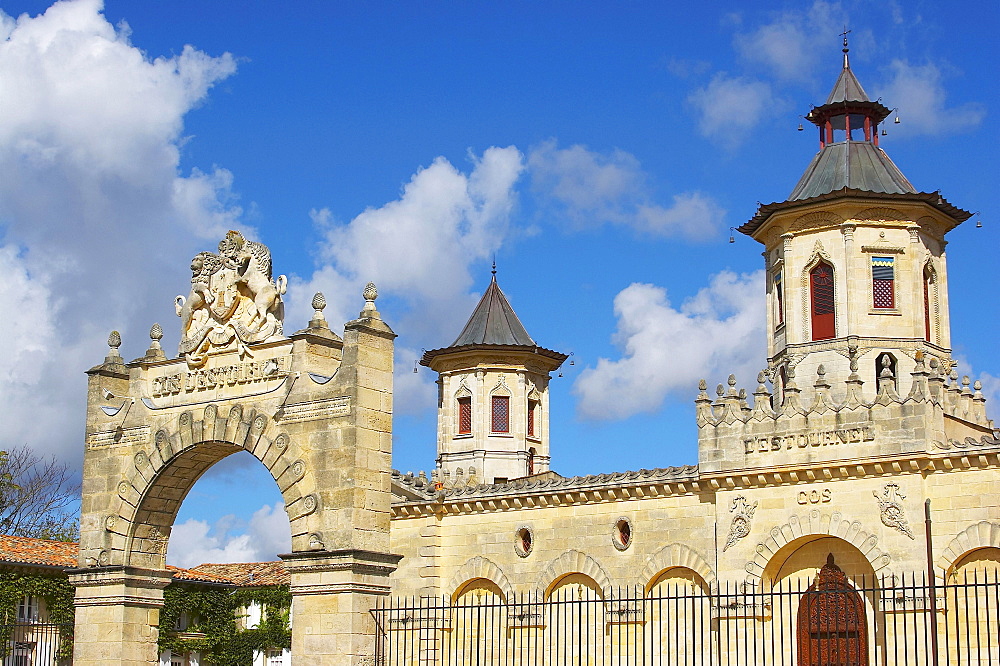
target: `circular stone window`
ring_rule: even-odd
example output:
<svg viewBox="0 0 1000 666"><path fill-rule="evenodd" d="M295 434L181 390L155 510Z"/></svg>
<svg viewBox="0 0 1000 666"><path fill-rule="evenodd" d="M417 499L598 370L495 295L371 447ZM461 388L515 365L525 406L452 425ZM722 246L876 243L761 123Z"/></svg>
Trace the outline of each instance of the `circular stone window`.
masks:
<svg viewBox="0 0 1000 666"><path fill-rule="evenodd" d="M625 517L621 517L616 520L613 528L612 541L616 549L623 551L629 548L632 542L633 536L633 528L630 519Z"/></svg>
<svg viewBox="0 0 1000 666"><path fill-rule="evenodd" d="M528 526L521 526L516 530L514 544L515 550L518 556L523 558L528 556L531 552L533 547L533 530Z"/></svg>

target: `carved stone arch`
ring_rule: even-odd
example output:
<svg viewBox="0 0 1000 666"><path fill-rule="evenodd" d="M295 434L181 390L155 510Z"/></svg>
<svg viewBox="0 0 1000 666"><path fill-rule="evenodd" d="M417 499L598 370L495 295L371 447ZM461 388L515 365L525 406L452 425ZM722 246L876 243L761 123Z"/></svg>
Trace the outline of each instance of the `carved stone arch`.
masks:
<svg viewBox="0 0 1000 666"><path fill-rule="evenodd" d="M788 232L794 232L806 229L815 229L826 228L839 225L845 220L841 216L829 211L815 211L798 217L788 226Z"/></svg>
<svg viewBox="0 0 1000 666"><path fill-rule="evenodd" d="M904 213L896 209L888 207L872 207L863 210L855 214L852 218L858 221L910 221L910 218Z"/></svg>
<svg viewBox="0 0 1000 666"><path fill-rule="evenodd" d="M588 576L595 581L600 588L606 592L611 589L611 580L605 570L598 562L587 554L571 548L553 560L543 571L539 577L535 590L540 598L544 597L552 583L568 574L579 573Z"/></svg>
<svg viewBox="0 0 1000 666"><path fill-rule="evenodd" d="M512 393L506 382L506 375L501 374L495 386L490 390L490 395L507 396L511 396Z"/></svg>
<svg viewBox="0 0 1000 666"><path fill-rule="evenodd" d="M514 590L508 578L496 564L484 556L476 556L465 562L458 570L452 578L446 590L453 598L464 584L474 579L484 579L493 583L502 591L505 602L511 602L514 597Z"/></svg>
<svg viewBox="0 0 1000 666"><path fill-rule="evenodd" d="M814 510L802 516L792 514L786 523L772 527L765 538L756 545L754 556L746 562L744 569L746 574L745 581L748 585L756 586L760 584L764 572L767 566L782 547L802 537L813 536L821 537L828 536L837 537L857 547L871 565L876 573L888 566L891 561L889 554L878 548L878 539L874 532L865 530L861 521L847 521L839 511L828 514Z"/></svg>
<svg viewBox="0 0 1000 666"><path fill-rule="evenodd" d="M652 586L657 576L664 571L672 568L683 567L691 570L698 574L709 586L715 582L715 574L710 565L701 554L686 545L674 543L662 547L650 557L639 578L647 592Z"/></svg>
<svg viewBox="0 0 1000 666"><path fill-rule="evenodd" d="M801 321L802 331L810 335L812 330L811 320L810 293L810 272L821 262L827 263L833 270L835 294L837 289L837 280L839 272L832 258L826 251L821 241L817 239L812 253L802 269L800 276L801 309L802 317ZM835 317L835 331L843 331L841 319L843 315L843 309L837 306Z"/></svg>
<svg viewBox="0 0 1000 666"><path fill-rule="evenodd" d="M1000 523L981 521L968 527L959 533L951 540L938 557L936 563L939 569L949 574L955 564L963 557L970 552L981 548L992 547L1000 548Z"/></svg>
<svg viewBox="0 0 1000 666"><path fill-rule="evenodd" d="M267 431L272 423L269 416L236 404L223 417L211 403L202 412L199 421L191 411L182 412L177 419L156 431L148 448L135 454L131 471L118 485L119 509L105 518L105 530L109 533L110 549L109 562L156 569L165 566L166 545L175 516L188 492L204 472L221 459L240 451L247 451L267 468L283 497L289 520L294 545L301 545L300 550L308 550L307 545L297 543L309 537L308 520L301 520L318 509L318 494L306 491L314 485L298 446L285 433L279 432L269 437Z"/></svg>
<svg viewBox="0 0 1000 666"><path fill-rule="evenodd" d="M473 394L467 385L466 378L463 378L460 383L459 387L455 392L454 397L456 400L461 398L465 398L467 397L471 398Z"/></svg>

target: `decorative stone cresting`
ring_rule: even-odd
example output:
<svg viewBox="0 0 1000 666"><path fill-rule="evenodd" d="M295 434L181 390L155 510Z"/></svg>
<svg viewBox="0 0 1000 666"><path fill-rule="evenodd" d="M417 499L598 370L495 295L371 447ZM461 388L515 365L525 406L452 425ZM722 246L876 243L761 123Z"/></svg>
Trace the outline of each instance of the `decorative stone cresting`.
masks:
<svg viewBox="0 0 1000 666"><path fill-rule="evenodd" d="M970 526L955 536L942 551L936 561L937 567L945 572L949 572L959 560L970 552L982 548L991 547L1000 548L1000 523L981 521Z"/></svg>
<svg viewBox="0 0 1000 666"><path fill-rule="evenodd" d="M484 556L476 556L465 562L457 571L446 589L454 598L463 585L474 579L486 579L499 587L507 601L513 599L514 590L508 578L496 564Z"/></svg>
<svg viewBox="0 0 1000 666"><path fill-rule="evenodd" d="M206 444L238 447L249 452L265 466L275 480L283 496L291 525L293 538L309 532L305 525L296 526L296 521L314 512L319 504L315 494L303 494L301 480L307 477L305 464L299 457L300 453L284 432L270 438L264 433L271 422L266 415L235 404L225 416L219 414L216 405L208 405L198 421L190 410L180 414L172 427L162 427L155 432L148 450L136 453L133 458L134 471L117 485L120 501L117 513L108 515L105 521L105 530L124 539L123 563L128 563L134 544L139 537L137 530L154 526L135 525L135 521L146 500L157 487L163 475L180 456ZM116 550L122 550L120 538Z"/></svg>
<svg viewBox="0 0 1000 666"><path fill-rule="evenodd" d="M889 555L877 547L878 539L874 534L863 530L860 522L845 520L840 512L829 514L822 513L818 510L813 510L804 516L792 515L787 523L771 528L768 538L757 544L755 557L747 561L744 568L747 574L745 581L749 586L758 586L767 565L782 547L795 540L807 536L833 536L844 540L856 546L870 563L876 573L887 566L891 560Z"/></svg>
<svg viewBox="0 0 1000 666"><path fill-rule="evenodd" d="M707 584L711 585L715 582L716 576L710 565L701 554L686 545L675 543L662 547L652 555L640 575L640 581L648 590L654 581L660 574L668 569L682 567L692 570L702 578Z"/></svg>
<svg viewBox="0 0 1000 666"><path fill-rule="evenodd" d="M536 587L536 591L540 598L544 596L550 585L558 579L570 574L579 573L588 576L595 581L602 591L607 591L611 589L611 579L601 565L591 557L575 549L571 549L554 559L543 571L539 577Z"/></svg>

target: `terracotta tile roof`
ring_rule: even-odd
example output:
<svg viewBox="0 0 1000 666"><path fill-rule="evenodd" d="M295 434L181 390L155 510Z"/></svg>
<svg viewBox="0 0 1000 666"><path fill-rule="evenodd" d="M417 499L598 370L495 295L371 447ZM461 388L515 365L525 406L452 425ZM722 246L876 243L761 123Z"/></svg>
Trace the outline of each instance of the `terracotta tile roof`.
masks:
<svg viewBox="0 0 1000 666"><path fill-rule="evenodd" d="M6 535L0 535L0 562L9 563L18 563L60 567L76 567L79 548L77 543L72 543Z"/></svg>
<svg viewBox="0 0 1000 666"><path fill-rule="evenodd" d="M221 564L204 564L188 569L167 565L167 570L171 571L175 580L244 586L264 586L290 584L290 578L281 561L268 562ZM12 564L37 565L64 568L73 568L77 567L78 544L6 535L0 535L0 564Z"/></svg>
<svg viewBox="0 0 1000 666"><path fill-rule="evenodd" d="M193 568L194 572L202 572L224 577L231 580L238 586L257 586L284 585L290 583L290 576L280 561L268 562L219 564L203 564Z"/></svg>
<svg viewBox="0 0 1000 666"><path fill-rule="evenodd" d="M235 581L227 577L209 572L204 572L167 565L166 569L173 572L173 579L183 581L202 582L235 585Z"/></svg>

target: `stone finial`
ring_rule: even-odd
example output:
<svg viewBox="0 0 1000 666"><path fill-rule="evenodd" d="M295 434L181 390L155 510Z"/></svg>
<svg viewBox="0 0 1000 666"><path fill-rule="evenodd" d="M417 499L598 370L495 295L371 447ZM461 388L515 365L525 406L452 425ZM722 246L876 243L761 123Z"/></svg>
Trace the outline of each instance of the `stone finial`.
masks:
<svg viewBox="0 0 1000 666"><path fill-rule="evenodd" d="M120 356L119 349L121 345L121 338L120 334L117 330L113 330L109 335L107 342L110 349L110 355L115 356Z"/></svg>
<svg viewBox="0 0 1000 666"><path fill-rule="evenodd" d="M378 292L376 286L373 282L368 282L363 291L363 296L366 302L364 310L375 310L375 305L374 303L378 296Z"/></svg>
<svg viewBox="0 0 1000 666"><path fill-rule="evenodd" d="M325 308L327 304L324 294L321 292L316 292L312 298L311 305L314 309L313 320L323 320L325 318L322 312Z"/></svg>
<svg viewBox="0 0 1000 666"><path fill-rule="evenodd" d="M165 360L166 356L162 349L160 341L163 337L163 332L161 327L158 323L154 323L150 329L149 334L151 340L150 345L143 359L149 361Z"/></svg>
<svg viewBox="0 0 1000 666"><path fill-rule="evenodd" d="M758 387L758 391L764 388L765 381L767 380L767 373L763 370L758 373L757 377L757 381L759 385Z"/></svg>
<svg viewBox="0 0 1000 666"><path fill-rule="evenodd" d="M737 381L734 374L730 374L728 378L727 382L730 387L735 387L737 383Z"/></svg>
<svg viewBox="0 0 1000 666"><path fill-rule="evenodd" d="M717 386L716 392L717 394L720 398L725 395L725 389L724 385L720 383Z"/></svg>
<svg viewBox="0 0 1000 666"><path fill-rule="evenodd" d="M891 363L889 356L883 356L881 363L883 369L881 370L880 374L880 378L895 378L890 367Z"/></svg>
<svg viewBox="0 0 1000 666"><path fill-rule="evenodd" d="M976 392L980 392L982 389L982 384L980 380L976 380L974 384L973 383L973 388Z"/></svg>
<svg viewBox="0 0 1000 666"><path fill-rule="evenodd" d="M705 379L700 379L698 385L699 391L706 391L707 389L707 383Z"/></svg>

